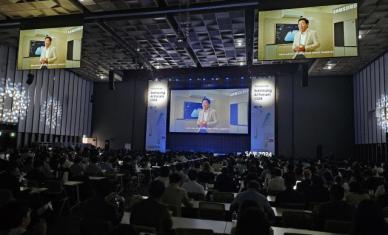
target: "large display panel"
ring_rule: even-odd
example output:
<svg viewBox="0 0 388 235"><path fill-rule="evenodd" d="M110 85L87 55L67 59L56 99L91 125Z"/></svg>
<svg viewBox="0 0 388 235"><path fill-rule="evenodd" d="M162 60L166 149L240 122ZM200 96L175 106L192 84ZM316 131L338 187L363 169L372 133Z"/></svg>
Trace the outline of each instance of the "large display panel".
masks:
<svg viewBox="0 0 388 235"><path fill-rule="evenodd" d="M258 60L264 60L300 59L309 58L340 57L353 56L357 56L358 52L357 41L358 37L357 32L357 3L323 6L301 8L264 11L259 12L258 33L259 41Z"/></svg>
<svg viewBox="0 0 388 235"><path fill-rule="evenodd" d="M249 93L249 89L211 89L207 90L171 90L170 107L170 119L169 128L170 132L199 133L220 133L243 134L248 134Z"/></svg>
<svg viewBox="0 0 388 235"><path fill-rule="evenodd" d="M20 30L18 61L17 67L19 70L36 69L74 68L80 67L81 53L81 47L83 30L83 26L74 26L70 27L50 28Z"/></svg>

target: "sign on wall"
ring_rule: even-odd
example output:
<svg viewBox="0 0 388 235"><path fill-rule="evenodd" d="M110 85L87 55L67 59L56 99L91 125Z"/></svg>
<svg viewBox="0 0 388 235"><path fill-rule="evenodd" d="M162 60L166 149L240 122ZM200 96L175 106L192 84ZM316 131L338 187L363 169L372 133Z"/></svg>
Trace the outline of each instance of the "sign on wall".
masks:
<svg viewBox="0 0 388 235"><path fill-rule="evenodd" d="M251 98L251 152L271 153L275 154L275 77L271 76L266 77L252 77Z"/></svg>
<svg viewBox="0 0 388 235"><path fill-rule="evenodd" d="M165 152L166 148L166 125L167 115L168 93L168 85L166 80L160 81L149 81L148 90L147 120L146 143L146 151L158 151Z"/></svg>

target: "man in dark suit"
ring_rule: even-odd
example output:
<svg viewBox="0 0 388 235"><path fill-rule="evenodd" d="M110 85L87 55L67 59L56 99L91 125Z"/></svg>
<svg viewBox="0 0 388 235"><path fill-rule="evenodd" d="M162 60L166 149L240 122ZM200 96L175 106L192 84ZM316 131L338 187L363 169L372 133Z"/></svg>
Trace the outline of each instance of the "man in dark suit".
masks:
<svg viewBox="0 0 388 235"><path fill-rule="evenodd" d="M131 212L130 221L130 225L139 225L156 228L158 235L166 235L171 234L172 224L172 220L167 207L160 202L161 196L163 195L165 188L164 184L160 181L156 180L151 183L149 187L149 193L150 197L146 200L140 202L134 205Z"/></svg>

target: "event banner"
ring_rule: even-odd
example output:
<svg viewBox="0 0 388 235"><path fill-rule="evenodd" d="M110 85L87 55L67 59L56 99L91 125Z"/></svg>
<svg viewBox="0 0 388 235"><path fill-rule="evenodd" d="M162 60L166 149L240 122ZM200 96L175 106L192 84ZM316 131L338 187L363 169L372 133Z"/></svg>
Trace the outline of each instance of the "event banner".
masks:
<svg viewBox="0 0 388 235"><path fill-rule="evenodd" d="M275 84L275 77L271 76L266 77L252 77L251 98L251 152L268 153L275 154Z"/></svg>
<svg viewBox="0 0 388 235"><path fill-rule="evenodd" d="M148 90L148 96L147 119L146 146L146 151L158 151L165 152L166 148L166 124L167 116L168 94L168 85L166 80L159 81L149 81Z"/></svg>

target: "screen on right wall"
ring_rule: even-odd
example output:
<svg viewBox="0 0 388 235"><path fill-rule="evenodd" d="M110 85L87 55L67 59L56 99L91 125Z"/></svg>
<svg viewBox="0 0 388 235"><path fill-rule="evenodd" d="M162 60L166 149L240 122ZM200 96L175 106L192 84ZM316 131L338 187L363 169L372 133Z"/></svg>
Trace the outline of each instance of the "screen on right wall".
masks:
<svg viewBox="0 0 388 235"><path fill-rule="evenodd" d="M357 33L357 3L344 4L312 7L263 11L259 12L258 33L259 40L258 49L258 60L264 60L301 59L310 58L341 57L354 56L358 56Z"/></svg>

